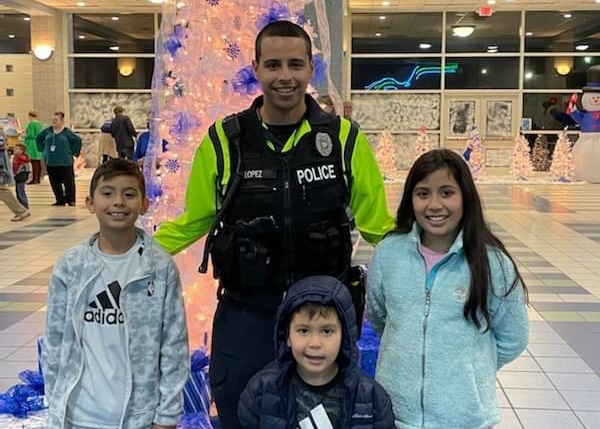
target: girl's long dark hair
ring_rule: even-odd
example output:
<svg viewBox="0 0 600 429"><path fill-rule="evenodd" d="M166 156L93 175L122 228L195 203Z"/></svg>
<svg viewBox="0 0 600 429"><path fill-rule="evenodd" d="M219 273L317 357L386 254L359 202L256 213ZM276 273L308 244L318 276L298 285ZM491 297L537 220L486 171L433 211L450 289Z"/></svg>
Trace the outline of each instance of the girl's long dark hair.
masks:
<svg viewBox="0 0 600 429"><path fill-rule="evenodd" d="M471 319L479 330L482 326L479 315L484 317L486 323L484 332L488 330L490 325L490 315L488 307L488 298L491 280L490 265L485 246L490 246L505 254L511 260L516 276L506 296L521 282L527 302L527 290L522 277L514 261L501 241L493 234L485 221L480 199L468 166L462 158L454 152L446 149L437 149L424 154L416 160L409 172L406 181L402 198L397 212L396 229L393 233L407 233L411 231L415 216L412 202L414 189L418 183L434 172L440 169L447 169L461 189L463 202L463 216L459 226L463 231L464 250L469 267L471 277L470 284L470 293L467 301L464 306L463 314L466 319Z"/></svg>

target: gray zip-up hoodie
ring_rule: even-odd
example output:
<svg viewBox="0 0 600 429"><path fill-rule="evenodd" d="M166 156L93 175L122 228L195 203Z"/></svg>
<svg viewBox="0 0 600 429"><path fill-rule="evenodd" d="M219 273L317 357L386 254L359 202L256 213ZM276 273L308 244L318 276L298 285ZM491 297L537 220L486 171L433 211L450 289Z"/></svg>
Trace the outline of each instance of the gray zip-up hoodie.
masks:
<svg viewBox="0 0 600 429"><path fill-rule="evenodd" d="M123 287L120 297L121 309L125 319L128 365L126 369L126 398L120 429L147 429L153 422L162 425L175 425L182 408L182 389L189 376L189 356L185 312L179 273L173 260L142 230L136 229L144 244L141 259L140 276ZM87 293L103 268L103 263L92 248L99 235L95 233L87 243L69 249L55 265L48 289L48 307L42 359L46 393L49 405L49 429L64 428L68 400L82 373L82 332ZM98 385L98 399L102 400L102 388ZM91 368L90 371L103 371L105 368Z"/></svg>

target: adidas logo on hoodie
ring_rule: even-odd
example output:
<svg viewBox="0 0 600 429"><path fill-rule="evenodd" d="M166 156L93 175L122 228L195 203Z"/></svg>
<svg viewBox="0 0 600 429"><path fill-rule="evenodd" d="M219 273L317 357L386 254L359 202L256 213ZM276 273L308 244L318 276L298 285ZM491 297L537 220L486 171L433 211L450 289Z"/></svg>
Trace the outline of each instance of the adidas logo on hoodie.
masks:
<svg viewBox="0 0 600 429"><path fill-rule="evenodd" d="M124 317L120 307L120 299L121 287L117 280L107 286L108 290L103 291L97 295L95 300L89 303L89 308L84 314L84 321L87 323L94 323L102 325L119 325L124 324Z"/></svg>

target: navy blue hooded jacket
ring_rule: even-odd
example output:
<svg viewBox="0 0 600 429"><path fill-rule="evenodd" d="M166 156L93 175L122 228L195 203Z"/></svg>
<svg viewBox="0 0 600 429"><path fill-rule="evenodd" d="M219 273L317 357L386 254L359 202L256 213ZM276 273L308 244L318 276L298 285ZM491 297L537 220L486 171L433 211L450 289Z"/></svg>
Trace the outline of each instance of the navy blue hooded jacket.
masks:
<svg viewBox="0 0 600 429"><path fill-rule="evenodd" d="M394 429L394 417L390 397L378 383L364 375L358 366L358 350L356 343L358 336L355 320L355 312L350 294L345 285L333 277L323 276L312 276L299 281L291 287L279 309L275 330L276 360L254 376L249 382L241 396L238 406L238 416L244 429L295 429L298 425L296 418L296 402L291 381L296 365L287 341L290 318L294 311L306 301L335 306L341 322L343 332L341 348L337 360L345 392L342 413L341 429Z"/></svg>

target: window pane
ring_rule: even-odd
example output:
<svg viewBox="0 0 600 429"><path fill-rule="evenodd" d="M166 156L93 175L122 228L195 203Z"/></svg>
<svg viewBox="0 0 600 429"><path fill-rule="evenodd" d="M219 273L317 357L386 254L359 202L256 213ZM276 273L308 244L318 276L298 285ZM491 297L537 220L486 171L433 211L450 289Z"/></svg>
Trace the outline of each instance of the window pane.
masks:
<svg viewBox="0 0 600 429"><path fill-rule="evenodd" d="M542 89L546 88L557 89L579 89L586 85L586 72L588 68L594 65L600 64L600 57L593 57L535 57L525 58L524 88L529 89Z"/></svg>
<svg viewBox="0 0 600 429"><path fill-rule="evenodd" d="M473 52L484 53L489 51L506 52L518 52L520 47L519 36L519 31L521 16L520 12L496 12L490 17L479 17L475 12L460 13L448 12L446 16L447 30L447 52ZM468 37L460 37L455 35L455 31L458 26L472 26L473 31Z"/></svg>
<svg viewBox="0 0 600 429"><path fill-rule="evenodd" d="M455 58L449 57L446 59L448 67L454 63L458 65L456 73L446 75L446 89L514 89L518 88L518 72L519 60L515 57L485 57L473 58L457 57Z"/></svg>
<svg viewBox="0 0 600 429"><path fill-rule="evenodd" d="M440 89L440 78L441 62L440 58L413 58L391 59L362 59L358 58L352 60L352 81L351 88L359 90L366 89L381 90L424 89Z"/></svg>
<svg viewBox="0 0 600 429"><path fill-rule="evenodd" d="M578 129L579 127L565 112L573 93L525 93L523 96L523 118L532 118L532 130L560 130L567 126L571 129Z"/></svg>
<svg viewBox="0 0 600 429"><path fill-rule="evenodd" d="M147 89L151 88L151 84L154 58L70 58L70 65L73 77L72 82L72 88L135 89Z"/></svg>
<svg viewBox="0 0 600 429"><path fill-rule="evenodd" d="M154 14L94 14L96 15L73 15L73 53L154 53Z"/></svg>
<svg viewBox="0 0 600 429"><path fill-rule="evenodd" d="M28 18L28 15L16 14L0 14L0 53L23 54L27 54L31 51L30 36L30 21L25 21L24 18Z"/></svg>
<svg viewBox="0 0 600 429"><path fill-rule="evenodd" d="M392 53L441 52L442 15L438 13L400 13L390 14L381 13L377 14L352 14L352 53Z"/></svg>
<svg viewBox="0 0 600 429"><path fill-rule="evenodd" d="M565 18L565 13L556 11L550 12L539 11L526 13L526 29L525 50L531 52L574 52L579 51L575 46L589 46L584 50L595 51L600 51L600 40L598 36L600 29L600 12L590 11L569 12L570 18Z"/></svg>

